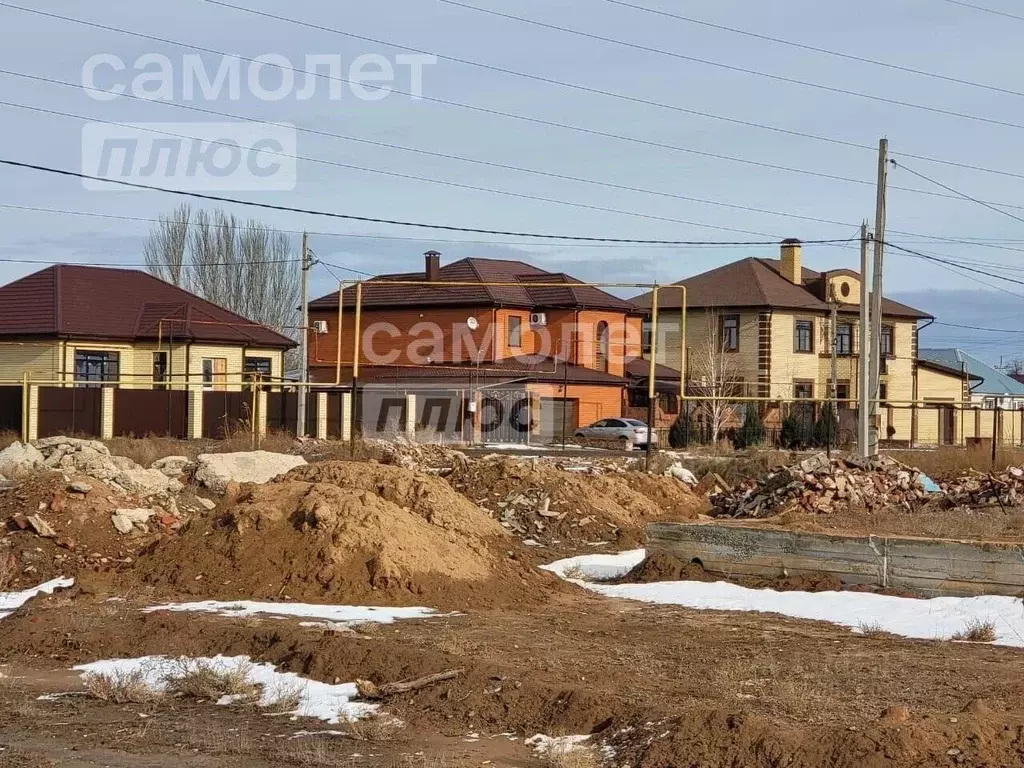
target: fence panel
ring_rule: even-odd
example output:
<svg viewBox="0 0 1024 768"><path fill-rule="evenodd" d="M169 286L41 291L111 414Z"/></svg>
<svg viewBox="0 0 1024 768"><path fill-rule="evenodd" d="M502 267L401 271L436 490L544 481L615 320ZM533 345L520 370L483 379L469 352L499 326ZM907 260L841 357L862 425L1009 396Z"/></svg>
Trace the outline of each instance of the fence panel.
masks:
<svg viewBox="0 0 1024 768"><path fill-rule="evenodd" d="M295 435L298 416L298 391L273 391L267 393L267 431L278 431ZM308 437L316 434L317 420L316 403L316 391L309 391L307 395L306 423L305 432Z"/></svg>
<svg viewBox="0 0 1024 768"><path fill-rule="evenodd" d="M0 431L6 431L21 432L22 428L23 406L23 394L21 386L0 386Z"/></svg>
<svg viewBox="0 0 1024 768"><path fill-rule="evenodd" d="M210 439L223 439L240 430L250 430L253 422L252 404L253 394L248 392L208 391L203 393L203 412L202 437Z"/></svg>
<svg viewBox="0 0 1024 768"><path fill-rule="evenodd" d="M115 436L127 436L142 437L147 435L187 439L188 415L188 393L183 390L164 390L122 389L114 390L114 408L113 431Z"/></svg>
<svg viewBox="0 0 1024 768"><path fill-rule="evenodd" d="M101 423L102 389L98 387L39 387L38 419L38 437L43 438L64 435L81 435L97 438L101 436Z"/></svg>

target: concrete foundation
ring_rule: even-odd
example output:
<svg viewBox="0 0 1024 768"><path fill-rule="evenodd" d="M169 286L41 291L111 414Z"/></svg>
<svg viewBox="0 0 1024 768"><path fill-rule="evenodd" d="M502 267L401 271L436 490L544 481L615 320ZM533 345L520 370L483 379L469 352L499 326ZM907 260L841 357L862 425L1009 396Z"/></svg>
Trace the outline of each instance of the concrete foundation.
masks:
<svg viewBox="0 0 1024 768"><path fill-rule="evenodd" d="M708 572L729 577L753 576L763 578L820 573L835 575L845 586L865 585L883 587L928 596L1024 595L1024 545L1015 543L966 541L897 537L820 534L725 524L653 523L646 527L648 553L665 552L686 562L699 561Z"/></svg>

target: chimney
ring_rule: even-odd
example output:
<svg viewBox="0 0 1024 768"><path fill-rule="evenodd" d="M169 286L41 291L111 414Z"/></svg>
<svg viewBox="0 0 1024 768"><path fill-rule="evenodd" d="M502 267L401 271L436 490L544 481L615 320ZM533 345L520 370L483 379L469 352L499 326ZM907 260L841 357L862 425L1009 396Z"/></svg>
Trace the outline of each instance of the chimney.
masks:
<svg viewBox="0 0 1024 768"><path fill-rule="evenodd" d="M800 239L791 238L784 240L781 244L781 257L780 272L782 276L794 284L799 286L802 285L802 245Z"/></svg>
<svg viewBox="0 0 1024 768"><path fill-rule="evenodd" d="M428 282L436 282L440 281L440 252L433 250L425 252L425 280Z"/></svg>

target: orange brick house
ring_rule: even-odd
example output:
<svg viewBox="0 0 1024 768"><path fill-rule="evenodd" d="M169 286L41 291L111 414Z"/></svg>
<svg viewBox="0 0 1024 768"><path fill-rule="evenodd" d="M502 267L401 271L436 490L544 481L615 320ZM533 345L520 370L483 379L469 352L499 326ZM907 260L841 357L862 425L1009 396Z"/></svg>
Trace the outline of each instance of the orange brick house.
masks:
<svg viewBox="0 0 1024 768"><path fill-rule="evenodd" d="M552 273L520 261L469 257L442 266L439 252L429 251L422 271L376 276L362 284L359 385L385 384L398 390L418 387L521 388L542 405L542 421L572 429L599 419L622 416L627 360L640 357L642 317L629 302L563 273ZM351 383L355 334L356 289L348 288L343 292L341 340L338 336L338 292L320 298L310 303L309 367L312 381L335 382L340 348L342 385Z"/></svg>

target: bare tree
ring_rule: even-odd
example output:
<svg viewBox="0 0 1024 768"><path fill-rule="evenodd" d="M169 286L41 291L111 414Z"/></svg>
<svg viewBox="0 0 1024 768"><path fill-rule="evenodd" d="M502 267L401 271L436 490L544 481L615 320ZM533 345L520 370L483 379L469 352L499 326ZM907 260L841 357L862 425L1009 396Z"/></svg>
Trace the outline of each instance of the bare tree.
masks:
<svg viewBox="0 0 1024 768"><path fill-rule="evenodd" d="M183 205L168 216L160 218L144 247L147 268L154 275L181 287L248 319L271 327L290 337L297 337L298 307L300 296L300 269L296 259L291 257L291 245L288 236L257 220L242 221L220 209L212 212L202 209L193 214L189 206ZM298 360L291 353L285 367L291 370L297 367Z"/></svg>
<svg viewBox="0 0 1024 768"><path fill-rule="evenodd" d="M148 240L144 246L145 261L150 272L159 278L178 286L182 286L185 276L185 267L186 247L189 237L191 210L187 204L182 204L169 215L161 216L158 223L151 232Z"/></svg>
<svg viewBox="0 0 1024 768"><path fill-rule="evenodd" d="M740 330L737 317L734 325L726 325L725 318L717 310L709 309L706 313L706 331L698 343L691 347L688 353L690 371L688 377L692 391L691 396L695 403L694 413L700 423L706 425L712 444L717 443L725 429L736 420L736 405L728 402L729 398L737 398L742 394L737 375L738 371L733 352L738 347Z"/></svg>

